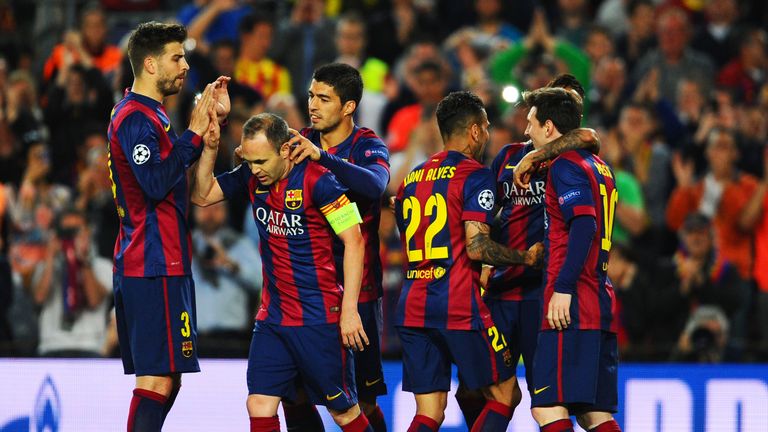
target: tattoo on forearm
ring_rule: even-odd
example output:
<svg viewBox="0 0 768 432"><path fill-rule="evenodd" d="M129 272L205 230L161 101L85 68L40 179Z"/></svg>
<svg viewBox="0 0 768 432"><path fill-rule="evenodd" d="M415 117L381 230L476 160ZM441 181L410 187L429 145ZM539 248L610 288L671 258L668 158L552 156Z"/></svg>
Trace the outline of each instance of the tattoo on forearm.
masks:
<svg viewBox="0 0 768 432"><path fill-rule="evenodd" d="M525 264L526 252L510 249L490 239L489 234L491 229L487 224L471 221L467 223L478 229L476 234L472 236L466 246L469 255L480 257L479 260L485 263L497 266L518 265Z"/></svg>
<svg viewBox="0 0 768 432"><path fill-rule="evenodd" d="M536 163L553 159L563 153L572 150L583 149L591 151L595 154L599 153L600 147L600 143L595 133L593 135L594 139L587 141L583 141L580 133L581 129L575 129L570 131L541 148L535 155Z"/></svg>

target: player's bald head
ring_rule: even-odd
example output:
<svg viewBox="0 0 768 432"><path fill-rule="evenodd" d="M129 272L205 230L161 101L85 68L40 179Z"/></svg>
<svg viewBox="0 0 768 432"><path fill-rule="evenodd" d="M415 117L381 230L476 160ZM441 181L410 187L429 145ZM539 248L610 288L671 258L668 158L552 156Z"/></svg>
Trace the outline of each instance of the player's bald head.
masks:
<svg viewBox="0 0 768 432"><path fill-rule="evenodd" d="M269 143L278 151L282 145L288 141L291 137L288 126L284 119L272 113L262 113L251 117L246 122L243 127L242 139L246 140L254 138L259 133L264 133Z"/></svg>

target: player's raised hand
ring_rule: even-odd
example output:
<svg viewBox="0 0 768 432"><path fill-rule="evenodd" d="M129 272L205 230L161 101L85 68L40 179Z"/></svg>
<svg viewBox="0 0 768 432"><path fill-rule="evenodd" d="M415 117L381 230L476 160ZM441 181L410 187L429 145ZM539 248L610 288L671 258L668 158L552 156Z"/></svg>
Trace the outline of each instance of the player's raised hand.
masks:
<svg viewBox="0 0 768 432"><path fill-rule="evenodd" d="M221 130L219 122L217 120L217 111L212 105L209 111L209 125L208 129L203 137L203 140L207 148L214 150L218 150L221 134Z"/></svg>
<svg viewBox="0 0 768 432"><path fill-rule="evenodd" d="M213 84L208 84L199 98L196 98L196 103L192 111L190 120L189 129L196 134L202 136L208 129L210 121L210 117L209 113L215 102L213 95Z"/></svg>
<svg viewBox="0 0 768 432"><path fill-rule="evenodd" d="M216 106L217 122L223 122L231 111L231 104L230 97L228 93L228 83L230 82L231 78L227 76L220 76L214 83L214 98L217 102Z"/></svg>
<svg viewBox="0 0 768 432"><path fill-rule="evenodd" d="M555 292L550 299L547 310L547 319L549 324L552 329L563 330L569 326L571 322L570 311L570 307L572 295Z"/></svg>
<svg viewBox="0 0 768 432"><path fill-rule="evenodd" d="M291 147L289 156L290 160L297 164L301 162L308 157L313 161L318 161L321 155L319 147L318 147L307 138L303 136L296 129L289 128L289 132L294 136L287 142Z"/></svg>
<svg viewBox="0 0 768 432"><path fill-rule="evenodd" d="M513 179L515 186L528 189L530 186L531 177L538 171L540 163L535 158L538 150L533 150L524 156L516 165L513 172Z"/></svg>
<svg viewBox="0 0 768 432"><path fill-rule="evenodd" d="M342 310L339 324L341 332L342 342L345 347L364 352L365 346L369 345L369 340L364 330L360 316L356 309L348 311Z"/></svg>

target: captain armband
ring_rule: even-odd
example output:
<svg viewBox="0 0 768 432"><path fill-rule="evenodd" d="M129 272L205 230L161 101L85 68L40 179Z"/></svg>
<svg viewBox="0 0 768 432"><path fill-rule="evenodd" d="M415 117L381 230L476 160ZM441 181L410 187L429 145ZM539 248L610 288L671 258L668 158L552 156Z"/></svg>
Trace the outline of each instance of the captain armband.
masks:
<svg viewBox="0 0 768 432"><path fill-rule="evenodd" d="M336 200L320 209L333 229L336 235L355 225L363 223L356 203L352 203L344 194Z"/></svg>

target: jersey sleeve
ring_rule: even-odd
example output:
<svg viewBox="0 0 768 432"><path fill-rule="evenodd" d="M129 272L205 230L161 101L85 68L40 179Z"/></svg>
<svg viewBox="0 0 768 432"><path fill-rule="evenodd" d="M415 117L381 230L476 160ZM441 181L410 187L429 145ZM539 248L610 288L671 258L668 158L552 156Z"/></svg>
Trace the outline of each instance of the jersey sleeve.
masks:
<svg viewBox="0 0 768 432"><path fill-rule="evenodd" d="M217 176L216 178L223 193L226 198L229 199L239 194L243 194L247 195L250 192L249 187L249 182L252 175L248 168L246 163L242 163L228 172L223 173Z"/></svg>
<svg viewBox="0 0 768 432"><path fill-rule="evenodd" d="M495 199L495 183L494 178L491 172L488 168L480 168L468 175L464 183L463 192L464 205L462 215L462 221L475 221L485 223L489 225L492 224Z"/></svg>
<svg viewBox="0 0 768 432"><path fill-rule="evenodd" d="M126 117L116 132L121 148L124 153L134 175L145 194L152 199L159 201L163 199L173 188L180 181L186 177L186 169L202 152L201 137L188 130L183 133L174 143L173 147L165 159L161 158L158 135L150 119L140 112L135 112Z"/></svg>
<svg viewBox="0 0 768 432"><path fill-rule="evenodd" d="M592 191L589 179L586 174L582 169L572 162L564 159L559 159L554 162L550 168L550 172L552 185L556 194L559 207L566 223L570 223L572 219L578 216L589 216L596 217L595 203L592 195Z"/></svg>
<svg viewBox="0 0 768 432"><path fill-rule="evenodd" d="M502 182L498 181L500 177L500 172L503 168L503 166L508 158L509 150L510 146L506 144L502 149L494 158L492 162L490 167L494 180L496 184L496 197L500 198L496 204L501 206L503 203L505 194L504 194Z"/></svg>
<svg viewBox="0 0 768 432"><path fill-rule="evenodd" d="M389 182L389 153L384 143L377 139L372 139L365 141L366 145L356 151L354 164L323 151L321 153L320 164L331 171L337 178L341 182L355 192L371 199L376 199L380 198Z"/></svg>

